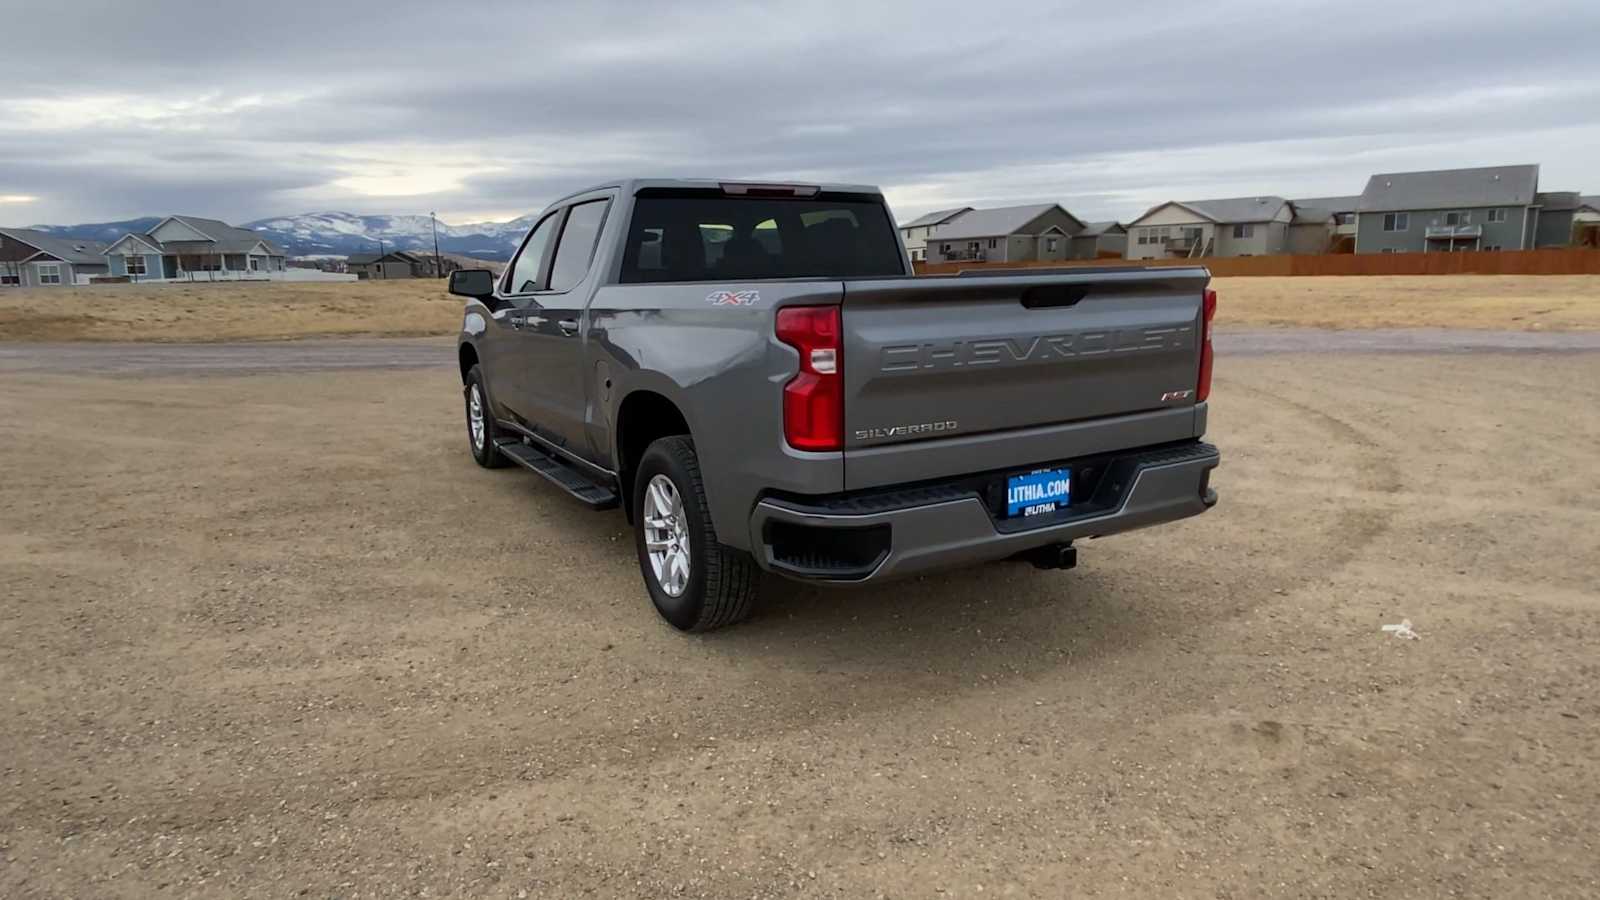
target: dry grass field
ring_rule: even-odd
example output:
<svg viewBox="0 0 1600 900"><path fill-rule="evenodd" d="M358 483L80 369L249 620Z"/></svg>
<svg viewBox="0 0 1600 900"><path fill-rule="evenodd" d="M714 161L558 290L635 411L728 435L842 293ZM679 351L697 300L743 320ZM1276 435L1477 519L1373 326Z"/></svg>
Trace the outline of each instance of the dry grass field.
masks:
<svg viewBox="0 0 1600 900"><path fill-rule="evenodd" d="M1223 452L1215 511L1171 526L1084 543L1080 569L1062 574L1005 562L847 592L770 581L755 619L704 637L675 633L650 610L621 513L590 513L521 470L482 471L467 456L459 381L445 352L438 367L403 371L168 376L10 375L0 398L0 854L0 897L710 897L1600 897L1600 658L1598 417L1600 353L1234 357L1218 370L1211 433ZM1422 638L1401 641L1379 629L1409 618ZM91 422L93 449L63 460Z"/></svg>
<svg viewBox="0 0 1600 900"><path fill-rule="evenodd" d="M315 336L375 335L414 336L454 333L459 323L460 301L447 295L441 281L398 280L385 282L156 285L10 291L0 294L0 341L194 341L273 340ZM1519 330L1600 330L1600 276L1466 276L1218 278L1222 300L1218 320L1226 326L1304 326L1330 328L1444 327Z"/></svg>

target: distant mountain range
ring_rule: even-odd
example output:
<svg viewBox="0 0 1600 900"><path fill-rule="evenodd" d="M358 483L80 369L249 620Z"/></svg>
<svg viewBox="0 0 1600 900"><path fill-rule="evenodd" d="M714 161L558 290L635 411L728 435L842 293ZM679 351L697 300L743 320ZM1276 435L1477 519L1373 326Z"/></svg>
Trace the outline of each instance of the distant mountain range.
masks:
<svg viewBox="0 0 1600 900"><path fill-rule="evenodd" d="M349 254L377 252L380 239L384 250L400 249L433 251L433 238L428 217L415 215L358 215L341 212L324 212L271 218L245 223L239 227L257 231L286 250L289 256L345 256ZM532 215L508 222L459 225L438 224L439 251L486 260L507 261L532 223ZM61 226L39 225L31 228L63 237L109 243L130 232L145 232L159 223L163 217L144 217L125 221Z"/></svg>

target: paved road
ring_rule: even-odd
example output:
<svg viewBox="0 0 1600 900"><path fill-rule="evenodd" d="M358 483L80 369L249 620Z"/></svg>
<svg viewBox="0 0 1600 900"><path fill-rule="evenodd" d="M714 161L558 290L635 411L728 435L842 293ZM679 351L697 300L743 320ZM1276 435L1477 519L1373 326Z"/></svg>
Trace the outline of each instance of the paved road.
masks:
<svg viewBox="0 0 1600 900"><path fill-rule="evenodd" d="M51 373L160 375L216 373L239 374L347 369L416 368L452 365L452 338L372 339L351 338L289 341L191 344L123 343L0 343L0 373L42 372ZM1406 353L1522 351L1600 351L1600 332L1556 333L1435 329L1401 329L1350 331L1287 328L1223 330L1215 338L1219 354L1252 355L1283 353Z"/></svg>

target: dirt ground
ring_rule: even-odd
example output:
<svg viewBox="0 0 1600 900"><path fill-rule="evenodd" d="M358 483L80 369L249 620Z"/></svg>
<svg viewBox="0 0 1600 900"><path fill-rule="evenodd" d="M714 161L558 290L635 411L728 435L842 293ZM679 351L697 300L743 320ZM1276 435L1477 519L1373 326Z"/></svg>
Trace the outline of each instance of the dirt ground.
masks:
<svg viewBox="0 0 1600 900"><path fill-rule="evenodd" d="M441 281L408 279L351 283L227 283L184 285L123 285L0 292L0 341L197 341L272 340L296 337L362 335L415 336L455 333L459 329L461 301L446 294ZM1600 276L1466 276L1422 277L1217 278L1220 295L1219 321L1223 327L1288 326L1348 328L1442 327L1520 330L1600 330Z"/></svg>
<svg viewBox="0 0 1600 900"><path fill-rule="evenodd" d="M444 370L186 377L9 375L0 408L0 897L513 897L1362 896L1593 897L1600 893L1600 656L1598 353L1517 354L1260 356L1219 361L1211 436L1223 449L1219 508L1195 520L1083 545L1079 570L1053 574L1005 563L871 589L828 592L774 580L754 621L710 636L682 636L659 622L647 603L621 513L587 513L522 471L480 471L465 452L454 373ZM1406 617L1422 638L1404 642L1379 630Z"/></svg>

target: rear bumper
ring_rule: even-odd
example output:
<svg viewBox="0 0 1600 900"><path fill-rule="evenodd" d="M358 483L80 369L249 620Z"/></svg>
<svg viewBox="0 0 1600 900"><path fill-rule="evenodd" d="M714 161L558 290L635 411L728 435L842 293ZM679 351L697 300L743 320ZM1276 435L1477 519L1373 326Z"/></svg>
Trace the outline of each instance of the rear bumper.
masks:
<svg viewBox="0 0 1600 900"><path fill-rule="evenodd" d="M758 564L768 571L805 580L851 583L885 579L1008 557L1034 548L1122 532L1198 515L1216 503L1216 494L1209 486L1209 473L1221 462L1215 446L1197 442L1114 456L1093 497L1064 511L1045 523L997 519L978 492L968 484L930 485L815 500L769 497L758 502L751 516L750 535Z"/></svg>

